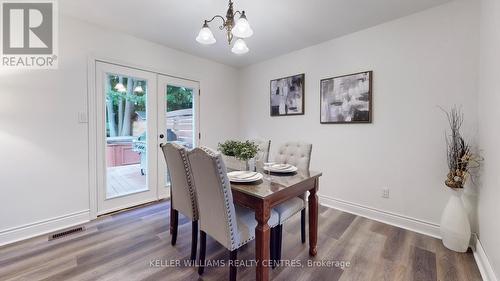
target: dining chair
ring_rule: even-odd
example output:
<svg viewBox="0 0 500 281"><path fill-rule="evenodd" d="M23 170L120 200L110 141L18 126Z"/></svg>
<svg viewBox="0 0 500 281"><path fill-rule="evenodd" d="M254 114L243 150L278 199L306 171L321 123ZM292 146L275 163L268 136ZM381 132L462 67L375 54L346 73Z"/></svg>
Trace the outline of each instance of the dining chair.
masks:
<svg viewBox="0 0 500 281"><path fill-rule="evenodd" d="M199 265L198 272L201 276L204 271L204 267L206 251L206 235L209 235L230 251L230 281L236 280L237 272L237 268L234 262L237 258L237 252L239 248L255 238L255 228L257 224L255 217L254 211L238 205L234 205L233 200L230 181L227 176L226 168L220 154L208 148L202 147L194 149L188 153L188 157L191 164L193 179L197 189L197 194L199 206L200 232L200 240ZM272 209L268 223L271 228L278 224L278 214Z"/></svg>
<svg viewBox="0 0 500 281"><path fill-rule="evenodd" d="M263 168L264 164L264 163L269 162L269 154L270 150L271 140L268 140L256 139L252 141L258 146L259 150L256 157L254 158L256 159L255 164L258 170Z"/></svg>
<svg viewBox="0 0 500 281"><path fill-rule="evenodd" d="M198 227L199 213L196 192L192 177L190 165L187 153L187 149L183 146L173 143L161 144L162 151L167 164L167 168L169 172L171 185L171 242L172 246L176 244L178 228L178 214L179 212L190 219L192 223L191 260L195 261L196 257L198 235Z"/></svg>
<svg viewBox="0 0 500 281"><path fill-rule="evenodd" d="M281 260L282 237L283 223L291 217L301 211L301 242L306 243L306 232L305 228L306 224L306 193L300 196L284 202L274 208L279 216L279 225L272 230L276 232L272 235L275 240L274 247L276 248L270 250L274 255L273 260L277 261ZM283 144L279 147L274 159L274 162L281 164L288 164L296 166L298 170L309 171L312 148L312 144L301 142L288 142ZM273 266L277 263L275 262Z"/></svg>

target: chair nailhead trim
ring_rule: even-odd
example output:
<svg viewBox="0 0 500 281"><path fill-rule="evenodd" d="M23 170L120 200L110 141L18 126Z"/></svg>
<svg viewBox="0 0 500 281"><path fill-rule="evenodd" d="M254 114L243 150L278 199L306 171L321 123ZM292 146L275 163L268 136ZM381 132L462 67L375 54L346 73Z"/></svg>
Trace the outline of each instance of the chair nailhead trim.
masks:
<svg viewBox="0 0 500 281"><path fill-rule="evenodd" d="M199 217L197 205L197 201L195 189L194 184L191 177L190 168L190 164L187 157L187 152L185 148L180 146L176 144L174 144L178 150L183 161L186 174L186 178L188 185L189 192L191 203L193 215L193 220L198 220Z"/></svg>

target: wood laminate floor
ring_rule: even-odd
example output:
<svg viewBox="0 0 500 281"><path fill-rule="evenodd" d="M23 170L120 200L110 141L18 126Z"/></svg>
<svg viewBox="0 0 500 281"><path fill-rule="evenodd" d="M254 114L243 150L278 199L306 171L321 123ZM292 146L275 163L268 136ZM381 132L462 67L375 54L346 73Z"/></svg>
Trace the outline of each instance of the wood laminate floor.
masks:
<svg viewBox="0 0 500 281"><path fill-rule="evenodd" d="M170 246L168 200L101 218L86 224L87 231L51 241L43 236L0 248L0 280L184 280L228 280L228 267L207 267L203 276L199 277L195 268L184 265L190 254L191 224L184 217L180 219L179 234L176 247ZM438 280L461 281L482 280L472 253L459 254L449 251L442 245L440 240L333 209L320 207L318 255L310 261L318 262L315 266L309 267L308 245L300 243L300 216L296 216L284 225L282 258L289 261L291 266L283 266L270 271L272 280L384 280L427 281ZM228 252L213 239L207 238L207 259L214 261L227 260ZM241 265L238 271L238 280L255 280L255 267ZM254 259L254 246L253 241L242 248L238 256L241 261ZM331 267L341 260L347 263L344 267ZM177 259L181 266L174 266Z"/></svg>

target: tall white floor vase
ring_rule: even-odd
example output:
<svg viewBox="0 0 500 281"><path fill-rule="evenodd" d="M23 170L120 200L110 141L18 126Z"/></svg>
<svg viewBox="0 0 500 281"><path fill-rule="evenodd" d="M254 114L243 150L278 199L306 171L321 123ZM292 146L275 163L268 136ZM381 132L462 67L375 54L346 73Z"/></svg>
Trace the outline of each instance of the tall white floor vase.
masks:
<svg viewBox="0 0 500 281"><path fill-rule="evenodd" d="M448 249L458 252L466 252L469 246L471 234L471 229L469 219L462 200L462 189L457 189L447 188L450 190L451 196L442 214L440 230L443 243Z"/></svg>

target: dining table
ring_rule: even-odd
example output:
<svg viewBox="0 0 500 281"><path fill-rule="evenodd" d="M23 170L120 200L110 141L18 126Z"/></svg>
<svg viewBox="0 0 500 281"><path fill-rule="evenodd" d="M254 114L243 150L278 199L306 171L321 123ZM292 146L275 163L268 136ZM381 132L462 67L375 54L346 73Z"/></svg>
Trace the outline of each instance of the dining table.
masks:
<svg viewBox="0 0 500 281"><path fill-rule="evenodd" d="M318 225L318 198L317 194L319 187L319 179L322 174L321 172L306 170L299 170L295 172L283 174L279 173L269 173L261 169L257 170L263 174L263 178L257 182L249 183L231 183L231 187L234 203L254 210L257 223L255 230L256 279L258 281L265 281L269 280L270 256L270 227L268 224L272 208L295 197L308 193L309 235L309 254L316 257L317 251Z"/></svg>

